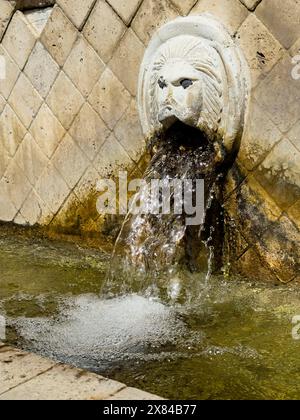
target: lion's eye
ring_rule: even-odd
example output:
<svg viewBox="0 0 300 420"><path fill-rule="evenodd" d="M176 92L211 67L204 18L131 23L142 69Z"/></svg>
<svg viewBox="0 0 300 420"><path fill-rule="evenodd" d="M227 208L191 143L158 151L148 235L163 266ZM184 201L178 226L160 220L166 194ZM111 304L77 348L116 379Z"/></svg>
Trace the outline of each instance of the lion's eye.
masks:
<svg viewBox="0 0 300 420"><path fill-rule="evenodd" d="M183 79L180 83L183 88L186 89L192 85L193 85L193 81L189 79Z"/></svg>
<svg viewBox="0 0 300 420"><path fill-rule="evenodd" d="M161 89L163 89L167 87L167 84L163 77L162 77L158 80L158 84Z"/></svg>

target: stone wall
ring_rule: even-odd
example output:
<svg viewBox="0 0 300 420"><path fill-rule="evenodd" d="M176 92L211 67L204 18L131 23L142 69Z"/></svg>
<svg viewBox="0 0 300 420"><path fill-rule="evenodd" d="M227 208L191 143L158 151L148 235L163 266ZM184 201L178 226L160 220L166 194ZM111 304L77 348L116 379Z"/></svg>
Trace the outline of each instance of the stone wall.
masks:
<svg viewBox="0 0 300 420"><path fill-rule="evenodd" d="M140 128L136 106L136 93L139 68L146 47L155 30L164 23L181 15L210 12L221 20L241 45L251 69L252 89L250 109L238 159L228 178L225 207L228 229L228 255L234 271L256 277L287 282L299 279L300 203L300 72L298 67L300 51L300 1L294 0L171 0L57 0L54 8L20 11L14 2L0 0L0 54L6 58L6 79L0 82L0 220L25 225L45 225L71 233L97 232L103 229L103 220L96 212L95 184L98 179L115 173L121 168L129 169L131 173L141 175L145 145Z"/></svg>

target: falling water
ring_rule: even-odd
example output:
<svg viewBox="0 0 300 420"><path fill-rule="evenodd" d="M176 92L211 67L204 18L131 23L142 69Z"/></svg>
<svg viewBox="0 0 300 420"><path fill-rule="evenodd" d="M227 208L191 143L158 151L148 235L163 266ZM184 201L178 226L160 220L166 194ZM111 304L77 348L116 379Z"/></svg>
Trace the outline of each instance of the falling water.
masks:
<svg viewBox="0 0 300 420"><path fill-rule="evenodd" d="M204 180L204 203L205 217L200 225L188 226L186 222L187 214L175 214L174 208L179 199L183 201L182 192L173 189L170 196L171 210L168 214L163 214L164 203L162 196L159 205L159 212L146 190L141 189L135 201L146 203L143 208L148 210L140 214L134 215L129 211L116 244L112 259L110 272L104 289L106 293L123 293L142 292L164 294L170 299L176 299L182 294L184 287L179 273L183 271L196 272L205 272L208 281L214 267L214 261L219 254L216 250L216 234L219 230L215 224L220 224L215 213L220 192L220 170L216 162L216 154L213 144L200 131L182 124L178 122L152 143L153 156L143 178L149 186L153 179L162 181L163 188L169 185L169 181L175 179L183 181L192 180L190 192L195 205L196 180Z"/></svg>

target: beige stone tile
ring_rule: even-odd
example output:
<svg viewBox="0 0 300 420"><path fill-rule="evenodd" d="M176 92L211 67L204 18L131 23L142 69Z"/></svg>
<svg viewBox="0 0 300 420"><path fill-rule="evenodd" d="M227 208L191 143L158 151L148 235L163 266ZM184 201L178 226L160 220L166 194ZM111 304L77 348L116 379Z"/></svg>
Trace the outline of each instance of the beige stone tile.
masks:
<svg viewBox="0 0 300 420"><path fill-rule="evenodd" d="M97 113L93 109L88 103L85 103L78 114L73 123L69 132L73 138L79 146L85 153L90 160L93 160L101 147L110 134L110 131Z"/></svg>
<svg viewBox="0 0 300 420"><path fill-rule="evenodd" d="M252 78L252 86L256 86L259 79L265 76L270 71L283 55L284 50L277 40L272 35L264 25L258 20L254 14L250 14L238 31L237 38L249 64Z"/></svg>
<svg viewBox="0 0 300 420"><path fill-rule="evenodd" d="M141 63L144 55L145 47L139 39L131 29L129 29L124 36L121 41L111 61L110 60L109 66L111 69L132 95L136 96L140 67ZM124 65L126 65L126 69L124 72Z"/></svg>
<svg viewBox="0 0 300 420"><path fill-rule="evenodd" d="M294 44L289 51L290 55L293 57L297 55L300 55L300 37Z"/></svg>
<svg viewBox="0 0 300 420"><path fill-rule="evenodd" d="M70 0L57 0L57 3L63 10L68 17L78 29L82 29L83 25L84 25L89 14L96 0L76 0L78 1Z"/></svg>
<svg viewBox="0 0 300 420"><path fill-rule="evenodd" d="M148 393L135 388L127 387L123 389L119 391L119 392L108 398L108 400L158 400L162 400L164 399L153 394Z"/></svg>
<svg viewBox="0 0 300 420"><path fill-rule="evenodd" d="M22 73L19 78L14 87L8 101L10 105L14 110L26 128L30 128L29 127L37 113L42 103L42 98L33 86L27 77Z"/></svg>
<svg viewBox="0 0 300 420"><path fill-rule="evenodd" d="M289 139L294 145L298 150L299 152L300 150L300 121L298 121L295 125L290 131L288 134L288 137Z"/></svg>
<svg viewBox="0 0 300 420"><path fill-rule="evenodd" d="M70 78L74 84L86 98L91 92L96 83L99 79L104 70L105 66L104 64L95 51L83 37L80 37L77 41L65 64L64 69L65 72Z"/></svg>
<svg viewBox="0 0 300 420"><path fill-rule="evenodd" d="M155 32L164 24L178 17L178 13L176 9L170 5L167 1L163 0L144 0L144 1L134 19L132 23L132 28L144 44L148 46L150 39Z"/></svg>
<svg viewBox="0 0 300 420"><path fill-rule="evenodd" d="M50 7L46 7L48 8L43 8L37 9L31 10L33 9L26 11L25 9L23 12L24 15L32 27L38 37L40 36L43 31L52 12L52 8Z"/></svg>
<svg viewBox="0 0 300 420"><path fill-rule="evenodd" d="M89 162L86 156L82 151L76 144L70 135L66 133L66 135L60 144L52 159L53 164L63 177L66 182L71 189L73 189L86 170L89 164Z"/></svg>
<svg viewBox="0 0 300 420"><path fill-rule="evenodd" d="M126 27L122 21L108 4L103 0L98 0L98 1L89 18L83 30L83 34L98 53L103 61L107 63L110 60L117 45L125 31Z"/></svg>
<svg viewBox="0 0 300 420"><path fill-rule="evenodd" d="M48 105L52 111L61 122L65 129L69 129L75 117L79 111L84 102L84 98L83 97L78 90L66 75L62 72L61 72L55 82L48 96L46 101Z"/></svg>
<svg viewBox="0 0 300 420"><path fill-rule="evenodd" d="M7 52L3 47L4 46L0 45L0 55L4 56L6 67L6 77L4 80L0 80L0 92L6 100L9 96L19 76L20 72L20 70L17 65Z"/></svg>
<svg viewBox="0 0 300 420"><path fill-rule="evenodd" d="M1 179L7 168L11 159L8 152L4 146L2 141L0 144L0 179Z"/></svg>
<svg viewBox="0 0 300 420"><path fill-rule="evenodd" d="M258 5L262 0L240 0L250 11L254 11Z"/></svg>
<svg viewBox="0 0 300 420"><path fill-rule="evenodd" d="M137 10L141 4L143 0L107 0L109 4L113 7L117 14L121 17L125 24L129 24L134 16Z"/></svg>
<svg viewBox="0 0 300 420"><path fill-rule="evenodd" d="M0 116L3 111L6 105L6 101L0 93Z"/></svg>
<svg viewBox="0 0 300 420"><path fill-rule="evenodd" d="M43 221L43 217L44 215L44 220L48 222L53 217L51 211L47 208L45 204L33 189L25 201L20 211L21 214L27 225L32 226ZM47 221L47 215L50 219Z"/></svg>
<svg viewBox="0 0 300 420"><path fill-rule="evenodd" d="M36 186L36 192L51 211L55 215L63 204L70 192L69 188L64 180L52 163L50 162L46 169L43 173Z"/></svg>
<svg viewBox="0 0 300 420"><path fill-rule="evenodd" d="M270 0L266 1L262 1L255 11L258 17L268 28L285 48L290 48L300 36L300 2L293 0L286 0L283 2L278 2L278 0Z"/></svg>
<svg viewBox="0 0 300 420"><path fill-rule="evenodd" d="M63 365L58 365L42 374L8 392L0 397L3 400L91 400L101 400L106 399L111 395L117 392L126 386L115 381L108 380L100 376Z"/></svg>
<svg viewBox="0 0 300 420"><path fill-rule="evenodd" d="M9 152L10 156L14 156L15 153L19 145L24 137L26 133L26 129L11 107L7 104L2 113L0 117L0 137L7 151Z"/></svg>
<svg viewBox="0 0 300 420"><path fill-rule="evenodd" d="M255 91L255 97L281 131L284 132L288 132L294 124L298 121L300 109L299 103L300 99L300 85L299 80L294 80L292 77L292 67L290 55L285 54L283 58L280 60L266 77L258 86Z"/></svg>
<svg viewBox="0 0 300 420"><path fill-rule="evenodd" d="M0 220L3 222L12 222L18 211L14 205L9 198L8 185L4 179L2 178L0 181Z"/></svg>
<svg viewBox="0 0 300 420"><path fill-rule="evenodd" d="M86 198L88 197L96 192L96 188L97 182L102 178L93 166L90 166L82 177L77 185L74 190L74 192L79 201L84 204L86 203Z"/></svg>
<svg viewBox="0 0 300 420"><path fill-rule="evenodd" d="M25 74L42 97L45 98L49 92L59 72L59 67L41 43L37 42L29 58L24 70Z"/></svg>
<svg viewBox="0 0 300 420"><path fill-rule="evenodd" d="M198 14L208 12L210 13L220 20L228 29L231 34L235 33L247 17L249 12L240 2L239 0L199 0L195 7L192 10L191 14Z"/></svg>
<svg viewBox="0 0 300 420"><path fill-rule="evenodd" d="M198 0L183 0L185 1L179 0L170 0L173 5L174 5L181 15L187 15L195 4L196 4Z"/></svg>
<svg viewBox="0 0 300 420"><path fill-rule="evenodd" d="M105 176L109 177L118 174L118 170L123 170L132 169L133 163L129 156L122 146L119 143L113 134L111 135L104 144L94 162L95 167L101 176Z"/></svg>
<svg viewBox="0 0 300 420"><path fill-rule="evenodd" d="M21 12L17 11L14 15L10 23L3 39L3 46L8 52L18 65L20 69L23 69L36 41L36 36L34 32L30 27L29 23Z"/></svg>
<svg viewBox="0 0 300 420"><path fill-rule="evenodd" d="M255 177L276 202L282 210L285 210L292 206L300 197L300 153L288 139L284 139L274 148L265 160L259 167L255 173Z"/></svg>
<svg viewBox="0 0 300 420"><path fill-rule="evenodd" d="M19 211L18 213L15 217L13 221L14 224L21 226L26 226L28 225L25 219Z"/></svg>
<svg viewBox="0 0 300 420"><path fill-rule="evenodd" d="M19 210L32 188L23 171L19 167L13 159L12 159L3 177L3 178L7 185L7 189L8 197L15 207Z"/></svg>
<svg viewBox="0 0 300 420"><path fill-rule="evenodd" d="M146 149L146 144L142 132L138 112L135 99L134 101L133 99L129 108L123 116L115 128L114 132L116 137L132 159L137 163Z"/></svg>
<svg viewBox="0 0 300 420"><path fill-rule="evenodd" d="M240 148L239 155L239 159L246 168L251 171L264 160L272 148L282 137L281 133L271 120L270 118L259 103L253 99L251 103Z"/></svg>
<svg viewBox="0 0 300 420"><path fill-rule="evenodd" d="M1 379L0 386L0 394L2 394L46 371L55 365L55 363L32 354L30 355L23 352L5 347L0 350L0 375Z"/></svg>
<svg viewBox="0 0 300 420"><path fill-rule="evenodd" d="M14 9L12 5L9 1L5 0L0 0L0 40L1 40L4 33L10 20L13 13Z"/></svg>
<svg viewBox="0 0 300 420"><path fill-rule="evenodd" d="M34 138L36 142L45 155L49 158L51 158L53 154L65 133L65 129L63 127L46 104L43 104L38 114L30 128L30 132Z"/></svg>
<svg viewBox="0 0 300 420"><path fill-rule="evenodd" d="M61 9L57 6L55 6L43 32L41 37L41 41L48 51L59 65L63 66L74 44L78 34L77 30L71 22L65 15Z"/></svg>
<svg viewBox="0 0 300 420"><path fill-rule="evenodd" d="M129 93L115 75L107 68L94 88L89 98L89 101L92 106L99 114L110 129L114 128L116 124L123 115L129 105L131 98Z"/></svg>
<svg viewBox="0 0 300 420"><path fill-rule="evenodd" d="M41 150L30 133L27 133L17 151L14 159L17 164L22 170L31 184L33 187L48 163L48 160L42 152Z"/></svg>
<svg viewBox="0 0 300 420"><path fill-rule="evenodd" d="M288 215L291 220L298 228L300 231L300 201L299 199L288 211Z"/></svg>

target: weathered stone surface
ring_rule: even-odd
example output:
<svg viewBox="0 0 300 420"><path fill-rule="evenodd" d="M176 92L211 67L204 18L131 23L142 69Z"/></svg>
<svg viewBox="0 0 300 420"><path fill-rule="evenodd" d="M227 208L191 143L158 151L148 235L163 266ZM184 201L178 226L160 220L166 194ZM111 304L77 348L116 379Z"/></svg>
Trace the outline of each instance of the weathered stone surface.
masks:
<svg viewBox="0 0 300 420"><path fill-rule="evenodd" d="M2 95L0 95L0 116L3 111L5 107L6 103L6 102Z"/></svg>
<svg viewBox="0 0 300 420"><path fill-rule="evenodd" d="M43 31L52 12L52 8L48 8L44 9L38 9L27 11L24 12L24 15L38 37L40 36Z"/></svg>
<svg viewBox="0 0 300 420"><path fill-rule="evenodd" d="M10 201L14 204L15 208L20 209L20 208L25 200L31 189L31 186L27 178L24 173L17 165L16 160L11 160L7 170L6 171L3 178L7 185L7 191Z"/></svg>
<svg viewBox="0 0 300 420"><path fill-rule="evenodd" d="M32 52L24 69L25 74L42 97L45 98L49 92L51 87L59 72L59 67L55 61L53 60L51 56L40 42L37 42Z"/></svg>
<svg viewBox="0 0 300 420"><path fill-rule="evenodd" d="M11 157L13 157L19 145L24 137L26 133L26 129L11 107L7 104L2 113L0 117L0 137L2 141L4 146L8 152Z"/></svg>
<svg viewBox="0 0 300 420"><path fill-rule="evenodd" d="M12 222L14 218L18 211L13 204L9 198L9 194L8 187L6 182L3 177L0 181L0 217L3 222Z"/></svg>
<svg viewBox="0 0 300 420"><path fill-rule="evenodd" d="M79 111L84 102L84 98L83 97L78 90L70 80L65 74L64 72L61 72L55 82L48 96L46 101L48 105L52 111L63 125L65 129L69 129L75 117Z"/></svg>
<svg viewBox="0 0 300 420"><path fill-rule="evenodd" d="M281 133L271 120L260 104L253 99L250 105L249 112L249 117L247 120L245 129L239 153L239 160L248 170L252 170L263 161L274 146L274 145L278 143L282 137Z"/></svg>
<svg viewBox="0 0 300 420"><path fill-rule="evenodd" d="M53 215L51 211L45 204L40 197L36 194L33 189L25 201L20 211L23 217L26 225L33 226L38 223L43 223L47 224L52 220Z"/></svg>
<svg viewBox="0 0 300 420"><path fill-rule="evenodd" d="M47 360L35 355L30 355L20 351L5 347L0 350L0 374L1 378L0 387L0 393L1 395L6 392L44 372L55 366L54 362Z"/></svg>
<svg viewBox="0 0 300 420"><path fill-rule="evenodd" d="M281 131L286 132L298 121L299 117L300 84L299 81L292 78L292 70L291 57L286 53L283 58L276 65L265 79L258 86L255 91L255 97Z"/></svg>
<svg viewBox="0 0 300 420"><path fill-rule="evenodd" d="M295 125L290 131L288 134L288 137L289 139L298 150L299 152L300 150L300 121L298 121Z"/></svg>
<svg viewBox="0 0 300 420"><path fill-rule="evenodd" d="M59 65L63 66L73 46L78 35L76 28L74 26L59 7L55 6L43 32L41 37L41 41L45 47Z"/></svg>
<svg viewBox="0 0 300 420"><path fill-rule="evenodd" d="M258 5L262 0L240 0L250 11L254 11Z"/></svg>
<svg viewBox="0 0 300 420"><path fill-rule="evenodd" d="M56 3L63 9L65 13L68 17L78 29L82 29L83 25L84 25L89 14L92 8L95 3L95 0L82 0L78 1L70 0L57 0Z"/></svg>
<svg viewBox="0 0 300 420"><path fill-rule="evenodd" d="M52 163L50 162L47 167L44 171L36 186L36 191L43 201L50 209L54 214L57 212L71 191L62 177Z"/></svg>
<svg viewBox="0 0 300 420"><path fill-rule="evenodd" d="M144 46L139 39L131 29L129 29L124 36L121 41L119 46L114 54L112 59L109 64L111 69L132 95L136 96L137 90L138 79L140 67L144 53ZM130 69L130 71L124 71L123 65L124 65L125 61Z"/></svg>
<svg viewBox="0 0 300 420"><path fill-rule="evenodd" d="M278 42L261 22L256 17L254 14L250 14L238 31L237 38L239 39L240 45L245 55L251 70L252 82L252 86L256 86L257 82L265 76L270 71L283 55L284 50Z"/></svg>
<svg viewBox="0 0 300 420"><path fill-rule="evenodd" d="M144 1L139 10L132 23L132 28L144 44L147 45L149 42L151 37L157 29L165 23L177 17L178 13L175 8L171 7L170 3L160 0L144 0Z"/></svg>
<svg viewBox="0 0 300 420"><path fill-rule="evenodd" d="M65 130L63 127L46 104L43 104L37 116L33 122L32 126L30 127L30 131L34 138L36 142L47 157L51 158L60 141L65 134Z"/></svg>
<svg viewBox="0 0 300 420"><path fill-rule="evenodd" d="M274 148L265 160L259 167L255 174L255 177L269 194L274 199L281 209L285 210L292 206L300 197L300 168L299 164L300 158L300 153L292 144L289 140L285 139L277 145Z"/></svg>
<svg viewBox="0 0 300 420"><path fill-rule="evenodd" d="M117 125L114 131L116 137L132 159L136 162L140 159L143 153L145 153L146 146L145 142L140 125L139 117L137 108L135 100L132 100L130 107L128 109Z"/></svg>
<svg viewBox="0 0 300 420"><path fill-rule="evenodd" d="M18 65L20 69L23 69L36 41L36 35L29 25L29 23L21 12L17 11L14 15L7 30L3 39L3 45L10 55Z"/></svg>
<svg viewBox="0 0 300 420"><path fill-rule="evenodd" d="M92 106L98 113L111 130L113 129L122 116L129 105L131 98L129 93L115 75L108 69L106 69L90 95L89 101Z"/></svg>
<svg viewBox="0 0 300 420"><path fill-rule="evenodd" d="M295 223L299 230L300 232L300 201L299 199L288 211L288 216L290 217L291 221Z"/></svg>
<svg viewBox="0 0 300 420"><path fill-rule="evenodd" d="M54 165L58 170L70 188L73 189L87 168L88 166L88 160L84 153L81 151L72 138L68 133L61 142L53 157L52 161Z"/></svg>
<svg viewBox="0 0 300 420"><path fill-rule="evenodd" d="M108 0L108 3L113 7L117 14L121 17L125 24L129 24L134 16L137 10L141 4L143 0Z"/></svg>
<svg viewBox="0 0 300 420"><path fill-rule="evenodd" d="M263 0L256 10L257 17L262 21L281 43L286 48L290 48L300 36L300 3L296 0L286 0L283 2L279 2L276 0L269 0L267 1Z"/></svg>
<svg viewBox="0 0 300 420"><path fill-rule="evenodd" d="M241 4L239 0L225 0L221 1L217 0L199 0L195 7L192 10L191 14L198 14L208 12L219 18L221 22L229 28L231 33L233 34L236 32L248 15L247 9Z"/></svg>
<svg viewBox="0 0 300 420"><path fill-rule="evenodd" d="M6 77L4 80L0 80L0 91L4 98L7 100L19 76L20 72L19 68L3 47L4 46L0 45L0 54L4 57L6 69Z"/></svg>
<svg viewBox="0 0 300 420"><path fill-rule="evenodd" d="M104 64L95 51L82 36L80 37L74 46L64 66L64 71L69 77L82 94L83 96L87 97L91 92L96 83L99 79L104 70L105 66Z"/></svg>
<svg viewBox="0 0 300 420"><path fill-rule="evenodd" d="M118 171L130 168L130 166L134 166L132 161L125 150L119 143L113 134L111 134L102 147L98 155L95 160L94 165L97 170L101 176L108 176L110 177L118 173Z"/></svg>
<svg viewBox="0 0 300 420"><path fill-rule="evenodd" d="M126 27L122 21L108 4L103 0L99 0L92 12L84 28L83 33L84 35L98 53L104 62L108 62L112 56L117 45L125 31Z"/></svg>
<svg viewBox="0 0 300 420"><path fill-rule="evenodd" d="M8 24L10 20L14 10L13 4L6 0L1 0L0 3L0 40L1 40L4 34Z"/></svg>
<svg viewBox="0 0 300 420"><path fill-rule="evenodd" d="M34 186L39 178L44 169L47 165L48 161L44 154L43 154L41 150L30 133L27 133L25 137L17 151L15 158L15 161L21 169L28 179L32 186Z"/></svg>
<svg viewBox="0 0 300 420"><path fill-rule="evenodd" d="M187 15L195 4L196 4L198 0L184 0L186 1L178 0L171 0L171 3L174 5L181 15Z"/></svg>
<svg viewBox="0 0 300 420"><path fill-rule="evenodd" d="M110 131L97 113L93 109L87 102L84 105L75 119L74 123L73 123L69 132L78 145L92 162L100 148L104 144L105 140L110 136Z"/></svg>
<svg viewBox="0 0 300 420"><path fill-rule="evenodd" d="M16 113L26 128L28 128L36 115L42 103L42 98L32 85L28 78L22 73L19 78L11 94L9 99L9 103Z"/></svg>

